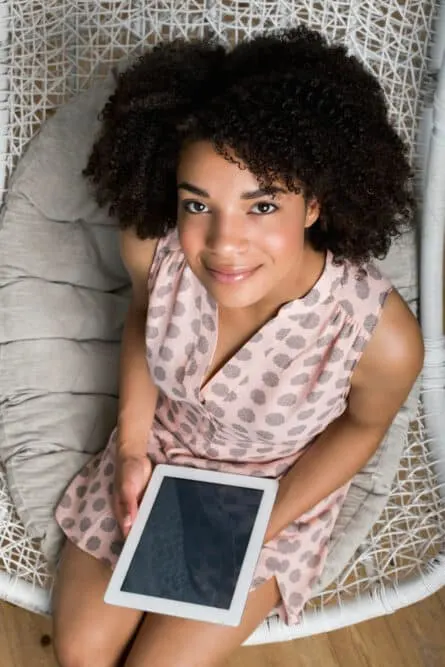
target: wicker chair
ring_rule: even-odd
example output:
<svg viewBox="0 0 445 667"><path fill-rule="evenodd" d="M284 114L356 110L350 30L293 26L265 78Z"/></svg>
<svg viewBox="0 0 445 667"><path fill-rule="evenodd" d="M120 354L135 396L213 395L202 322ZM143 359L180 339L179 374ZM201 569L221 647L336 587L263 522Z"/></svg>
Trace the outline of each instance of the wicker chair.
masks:
<svg viewBox="0 0 445 667"><path fill-rule="evenodd" d="M0 87L0 183L6 191L8 177L22 151L47 114L106 73L111 64L151 43L181 35L188 37L215 34L233 42L269 28L287 25L290 19L307 23L336 40L341 40L378 75L387 95L391 116L401 134L409 143L419 166L419 188L422 207L420 310L426 345L426 358L417 415L408 431L403 455L387 506L362 545L335 582L308 603L299 626L285 626L276 617L267 621L249 638L249 643L273 642L327 631L394 611L429 595L445 584L445 444L442 280L445 215L444 173L445 155L445 3L389 0L340 2L304 0L259 0L251 2L183 0L88 2L76 0L49 0L43 4L26 0L0 1L0 73L5 84ZM9 496L4 471L0 466L0 598L40 613L49 613L52 580L37 541L28 536Z"/></svg>

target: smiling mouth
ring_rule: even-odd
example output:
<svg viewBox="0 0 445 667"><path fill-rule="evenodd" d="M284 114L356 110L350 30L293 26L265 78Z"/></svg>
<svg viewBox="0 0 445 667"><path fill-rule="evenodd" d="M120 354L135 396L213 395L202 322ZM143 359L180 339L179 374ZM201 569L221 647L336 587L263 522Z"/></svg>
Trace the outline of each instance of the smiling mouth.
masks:
<svg viewBox="0 0 445 667"><path fill-rule="evenodd" d="M258 270L259 266L252 268L248 268L242 267L238 268L232 267L225 267L215 268L206 266L208 273L216 280L221 283L225 283L227 284L240 282L249 278Z"/></svg>

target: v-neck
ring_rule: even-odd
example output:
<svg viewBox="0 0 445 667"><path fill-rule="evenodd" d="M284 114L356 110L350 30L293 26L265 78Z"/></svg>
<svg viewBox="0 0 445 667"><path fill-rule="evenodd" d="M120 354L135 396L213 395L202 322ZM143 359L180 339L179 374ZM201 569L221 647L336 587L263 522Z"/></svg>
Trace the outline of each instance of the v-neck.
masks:
<svg viewBox="0 0 445 667"><path fill-rule="evenodd" d="M201 382L199 386L199 398L204 399L212 385L218 380L223 372L233 361L236 356L241 357L243 352L245 357L251 357L245 352L256 342L263 339L266 331L274 326L285 324L289 319L292 326L299 317L310 314L313 305L322 303L330 295L332 283L331 269L333 257L332 253L327 250L323 269L318 279L311 288L304 296L285 303L280 307L274 316L269 319L244 342L203 385L203 381L215 357L219 338L220 315L217 303L200 282L203 292L202 302L208 304L208 313L213 319L212 342L210 342L204 370L201 376Z"/></svg>

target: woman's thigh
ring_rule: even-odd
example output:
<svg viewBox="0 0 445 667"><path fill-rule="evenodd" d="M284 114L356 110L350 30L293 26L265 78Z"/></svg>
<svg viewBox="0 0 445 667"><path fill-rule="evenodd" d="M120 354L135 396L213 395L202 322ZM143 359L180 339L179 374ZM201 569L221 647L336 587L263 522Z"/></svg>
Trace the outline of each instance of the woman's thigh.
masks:
<svg viewBox="0 0 445 667"><path fill-rule="evenodd" d="M84 552L68 541L64 548L58 572L53 599L54 646L57 659L62 667L113 667L117 665L128 643L133 636L142 618L142 612L109 605L102 600L111 575L110 568L92 556Z"/></svg>
<svg viewBox="0 0 445 667"><path fill-rule="evenodd" d="M129 655L125 663L125 667L213 667L221 664L234 650L240 646L263 620L279 601L280 597L276 579L272 578L250 594L246 606L240 626L231 627L147 613L137 634Z"/></svg>

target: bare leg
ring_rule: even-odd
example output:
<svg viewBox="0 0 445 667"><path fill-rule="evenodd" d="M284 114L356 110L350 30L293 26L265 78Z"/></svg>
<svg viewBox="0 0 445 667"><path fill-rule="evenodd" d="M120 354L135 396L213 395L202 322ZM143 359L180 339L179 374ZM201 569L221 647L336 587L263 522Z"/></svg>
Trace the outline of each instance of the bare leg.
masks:
<svg viewBox="0 0 445 667"><path fill-rule="evenodd" d="M126 647L133 636L144 614L139 611L108 605L102 600L111 575L110 568L90 555L82 551L71 542L67 542L63 552L54 594L54 645L56 656L61 667L114 667L118 665Z"/></svg>
<svg viewBox="0 0 445 667"><path fill-rule="evenodd" d="M240 627L231 627L159 615L147 614L136 636L133 646L125 663L125 667L212 667L218 665L234 651L254 630L274 607L280 597L275 577L262 585L249 596Z"/></svg>

